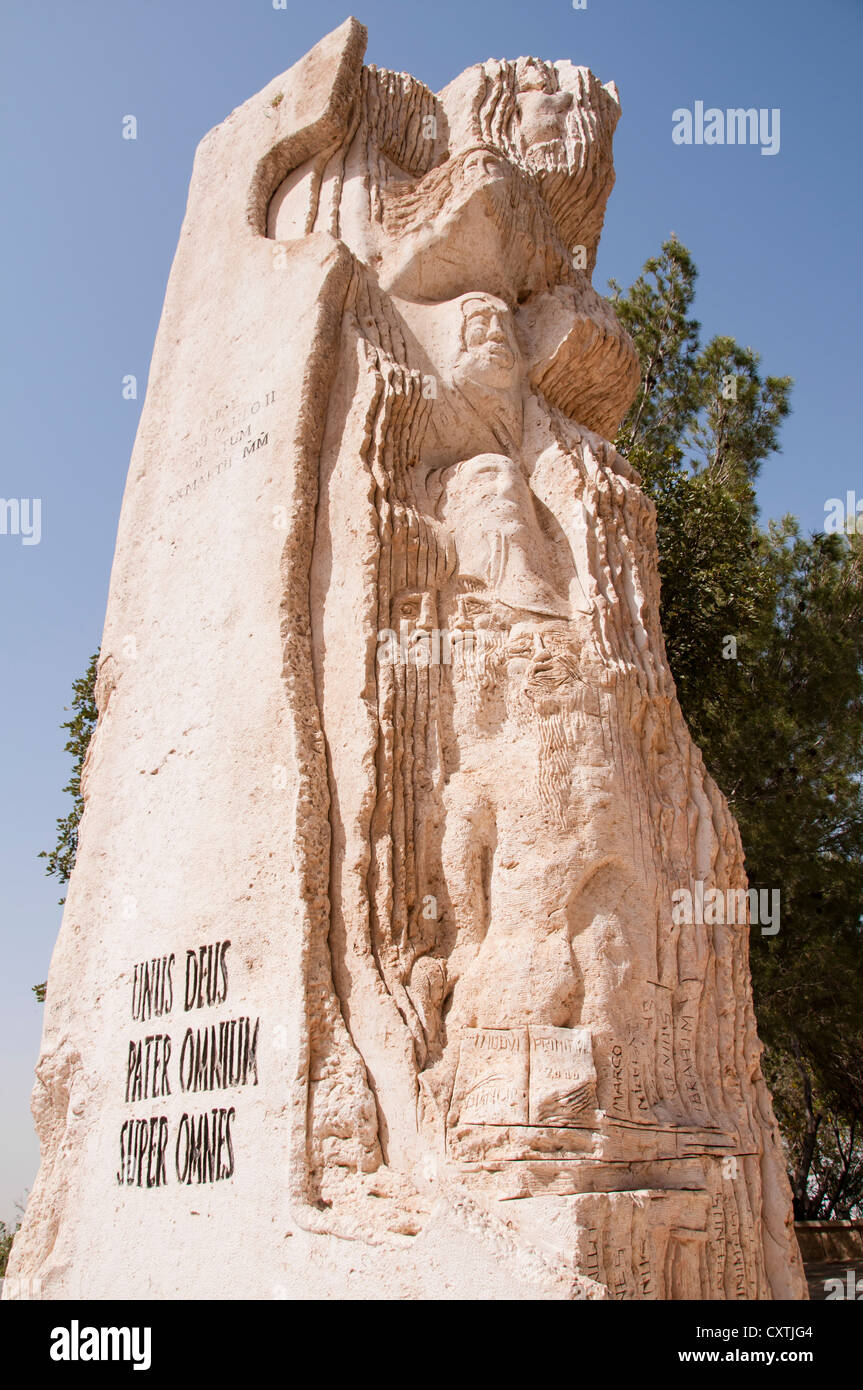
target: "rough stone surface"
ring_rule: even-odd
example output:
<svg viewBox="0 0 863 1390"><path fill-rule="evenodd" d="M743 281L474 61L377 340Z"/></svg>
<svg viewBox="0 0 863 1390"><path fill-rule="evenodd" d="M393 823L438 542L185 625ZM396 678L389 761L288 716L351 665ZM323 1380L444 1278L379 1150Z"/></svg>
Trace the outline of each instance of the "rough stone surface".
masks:
<svg viewBox="0 0 863 1390"><path fill-rule="evenodd" d="M365 30L351 19L208 135L199 148L122 511L98 681L99 724L87 758L79 854L51 971L34 1103L43 1161L11 1263L7 1291L29 1287L48 1297L805 1298L778 1133L760 1069L744 925L675 924L671 896L680 888L746 888L739 832L682 720L659 629L655 515L632 468L608 443L638 386L634 347L589 280L610 188L617 91L570 62L490 62L471 68L437 96L410 76L363 66Z"/></svg>

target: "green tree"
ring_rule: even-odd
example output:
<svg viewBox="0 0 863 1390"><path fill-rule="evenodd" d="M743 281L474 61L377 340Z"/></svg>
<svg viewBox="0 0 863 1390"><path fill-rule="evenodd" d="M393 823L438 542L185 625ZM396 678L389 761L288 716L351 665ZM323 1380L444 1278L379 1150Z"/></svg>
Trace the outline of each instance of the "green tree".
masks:
<svg viewBox="0 0 863 1390"><path fill-rule="evenodd" d="M688 250L673 235L663 246L661 256L650 258L636 281L625 294L615 280L609 281L617 314L636 344L641 364L641 381L639 392L620 431L616 447L638 466L652 462L661 469L663 462L680 462L680 442L697 410L695 365L699 349L700 324L690 314L695 292L697 271Z"/></svg>
<svg viewBox="0 0 863 1390"><path fill-rule="evenodd" d="M725 744L713 754L718 773L731 791L753 877L781 887L783 930L752 953L759 1026L769 1049L768 1066L782 1082L793 1079L776 1105L786 1117L802 1113L805 1124L791 1126L795 1203L799 1217L829 1215L849 1197L848 1185L863 1156L863 957L860 914L863 901L863 810L860 774L863 755L863 553L843 536L802 537L788 526L769 554L776 571L777 602L773 627L753 661ZM826 1163L826 1152L840 1143L839 1133L846 1133L852 1153L841 1186L842 1164Z"/></svg>
<svg viewBox="0 0 863 1390"><path fill-rule="evenodd" d="M753 938L752 967L759 1031L767 1046L765 1064L785 1137L798 1217L859 1210L863 1161L863 945L860 914L863 897L863 578L860 536L802 536L792 518L760 528L754 486L765 458L778 449L780 424L789 411L790 379L762 375L758 354L723 336L700 346L698 322L691 315L697 273L688 251L672 236L627 292L611 281L616 310L635 341L642 367L642 386L615 442L638 469L657 507L662 619L670 665L687 722L740 824L751 883L781 889L781 927L777 937Z"/></svg>
<svg viewBox="0 0 863 1390"><path fill-rule="evenodd" d="M663 633L682 706L698 743L706 745L717 716L723 721L730 690L741 676L733 660L723 659L730 637L738 645L770 621L775 600L771 575L758 526L754 483L764 458L778 446L778 427L789 409L790 378L761 378L758 355L727 337L717 337L701 348L699 322L691 315L697 272L689 252L672 236L625 294L612 280L613 302L639 353L642 373L641 387L615 443L641 473L644 488L657 504Z"/></svg>
<svg viewBox="0 0 863 1390"><path fill-rule="evenodd" d="M4 1222L0 1220L0 1279L4 1279L15 1235L20 1227L20 1220L13 1229Z"/></svg>
<svg viewBox="0 0 863 1390"><path fill-rule="evenodd" d="M84 804L80 785L83 766L90 740L98 718L95 697L95 685L99 655L98 651L91 657L85 674L74 682L70 719L60 725L70 733L64 748L74 759L69 780L62 791L72 797L72 806L66 815L57 819L57 841L52 850L40 852L39 857L47 860L46 873L56 876L62 884L68 881L74 866L78 844L78 830ZM32 987L38 1001L44 1003L46 986L45 982ZM58 900L62 906L65 898Z"/></svg>

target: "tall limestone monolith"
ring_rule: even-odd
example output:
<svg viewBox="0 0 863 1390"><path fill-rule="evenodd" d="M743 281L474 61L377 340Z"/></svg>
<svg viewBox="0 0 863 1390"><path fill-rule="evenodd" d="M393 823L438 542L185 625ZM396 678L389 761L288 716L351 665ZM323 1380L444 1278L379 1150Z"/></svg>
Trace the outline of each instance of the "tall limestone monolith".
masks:
<svg viewBox="0 0 863 1390"><path fill-rule="evenodd" d="M740 1299L805 1297L778 1134L760 1068L749 973L746 881L738 829L685 728L659 628L655 514L631 465L609 443L639 384L635 349L590 280L611 183L617 90L571 62L493 61L470 68L436 96L415 78L364 65L365 29L351 19L202 140L163 313L120 523L97 686L99 722L87 756L79 852L51 969L34 1104L43 1160L9 1269L6 1296Z"/></svg>

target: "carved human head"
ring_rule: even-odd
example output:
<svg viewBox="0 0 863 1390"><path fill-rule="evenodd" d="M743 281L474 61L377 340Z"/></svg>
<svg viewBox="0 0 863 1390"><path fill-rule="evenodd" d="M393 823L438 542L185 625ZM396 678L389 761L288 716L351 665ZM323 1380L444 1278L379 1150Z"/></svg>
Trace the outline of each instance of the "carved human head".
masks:
<svg viewBox="0 0 863 1390"><path fill-rule="evenodd" d="M504 301L488 294L468 294L461 298L460 348L457 377L500 389L510 388L518 376L521 368L521 354L516 336L513 315Z"/></svg>
<svg viewBox="0 0 863 1390"><path fill-rule="evenodd" d="M516 104L519 120L519 135L522 155L530 160L531 153L536 154L537 148L552 146L559 142L562 147L566 134L566 113L573 104L573 94L568 91L555 90L557 85L550 76L548 66L531 59L523 59L518 62L516 70L518 93Z"/></svg>
<svg viewBox="0 0 863 1390"><path fill-rule="evenodd" d="M468 536L482 537L490 527L520 531L534 519L530 490L519 464L505 455L482 454L462 461L441 470L429 484L435 495L436 514L456 535L463 547Z"/></svg>

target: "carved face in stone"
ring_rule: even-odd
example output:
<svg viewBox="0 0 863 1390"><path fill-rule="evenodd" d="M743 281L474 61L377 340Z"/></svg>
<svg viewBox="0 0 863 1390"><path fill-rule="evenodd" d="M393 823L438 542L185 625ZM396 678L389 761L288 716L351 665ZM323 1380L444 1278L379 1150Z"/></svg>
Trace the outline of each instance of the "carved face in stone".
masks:
<svg viewBox="0 0 863 1390"><path fill-rule="evenodd" d="M488 188L510 182L512 178L512 170L504 159L485 147L468 151L457 164L458 177L463 185L468 186L476 185Z"/></svg>
<svg viewBox="0 0 863 1390"><path fill-rule="evenodd" d="M567 617L568 605L554 592L544 573L545 544L539 527L529 485L519 464L505 455L481 454L445 469L440 477L441 491L437 512L455 537L461 573L477 577L506 604L517 609Z"/></svg>
<svg viewBox="0 0 863 1390"><path fill-rule="evenodd" d="M568 92L549 93L539 90L528 90L519 95L518 104L522 150L526 156L532 147L551 144L565 139L565 113L571 107L573 100L572 94Z"/></svg>
<svg viewBox="0 0 863 1390"><path fill-rule="evenodd" d="M444 488L438 512L458 536L475 529L486 533L488 529L502 527L513 533L526 525L533 515L529 488L519 465L505 456L486 454L462 462L447 470L442 479Z"/></svg>
<svg viewBox="0 0 863 1390"><path fill-rule="evenodd" d="M566 113L573 105L573 96L569 91L549 91L549 78L538 65L528 63L520 67L518 72L519 92L516 103L520 121L520 145L523 156L528 157L539 146L560 145L562 149L566 134Z"/></svg>
<svg viewBox="0 0 863 1390"><path fill-rule="evenodd" d="M595 688L589 688L584 684L580 667L580 647L570 624L560 621L534 621L514 623L509 632L504 651L508 675L521 678L521 694L538 715L556 714L560 709L575 705L599 716L599 700Z"/></svg>
<svg viewBox="0 0 863 1390"><path fill-rule="evenodd" d="M397 592L392 601L391 610L392 627L398 639L414 660L421 664L427 661L431 654L432 637L438 626L437 606L434 592L426 589L405 588Z"/></svg>
<svg viewBox="0 0 863 1390"><path fill-rule="evenodd" d="M497 389L511 389L518 379L521 371L521 356L516 337L512 314L505 302L488 295L465 296L461 303L461 351L456 374L458 379L470 381Z"/></svg>

